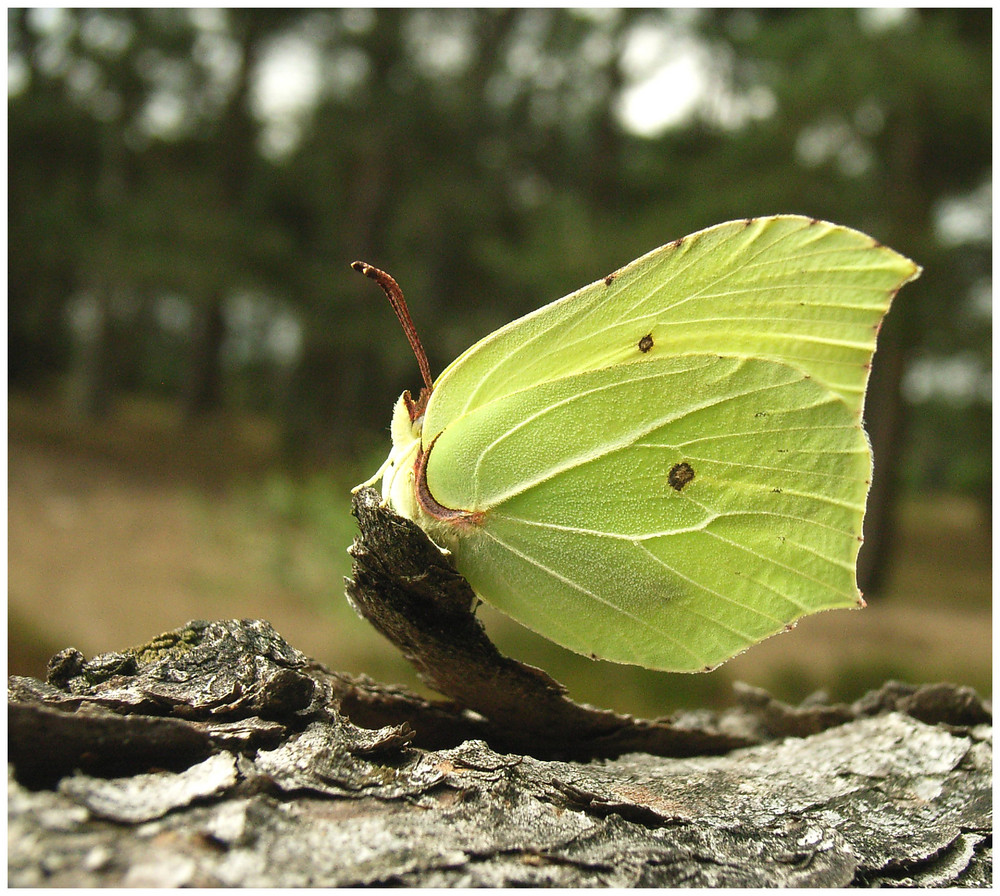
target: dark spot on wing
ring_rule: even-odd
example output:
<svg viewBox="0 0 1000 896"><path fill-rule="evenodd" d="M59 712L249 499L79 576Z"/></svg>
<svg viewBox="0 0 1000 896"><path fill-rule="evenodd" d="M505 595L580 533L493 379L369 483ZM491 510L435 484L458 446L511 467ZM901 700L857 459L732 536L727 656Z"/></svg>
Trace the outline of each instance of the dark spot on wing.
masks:
<svg viewBox="0 0 1000 896"><path fill-rule="evenodd" d="M692 481L695 475L693 468L686 461L673 465L668 475L668 484L677 491L681 491L688 483Z"/></svg>
<svg viewBox="0 0 1000 896"><path fill-rule="evenodd" d="M610 285L615 280L617 276L617 272L613 272L604 277L604 281L605 285Z"/></svg>
<svg viewBox="0 0 1000 896"><path fill-rule="evenodd" d="M646 353L650 351L654 344L652 334L647 334L640 339L638 343L638 347L641 352Z"/></svg>

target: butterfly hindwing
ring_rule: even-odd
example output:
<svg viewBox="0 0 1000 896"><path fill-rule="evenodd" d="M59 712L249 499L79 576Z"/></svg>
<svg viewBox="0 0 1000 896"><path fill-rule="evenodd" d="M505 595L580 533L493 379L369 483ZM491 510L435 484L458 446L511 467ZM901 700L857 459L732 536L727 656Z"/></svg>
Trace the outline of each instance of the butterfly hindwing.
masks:
<svg viewBox="0 0 1000 896"><path fill-rule="evenodd" d="M810 612L859 602L853 574L871 463L861 427L838 397L790 367L763 360L691 355L583 373L515 393L458 418L435 442L427 467L427 485L441 504L477 511L476 526L435 528L430 534L455 553L456 564L481 596L532 629L575 651L655 668L692 671L713 666Z"/></svg>

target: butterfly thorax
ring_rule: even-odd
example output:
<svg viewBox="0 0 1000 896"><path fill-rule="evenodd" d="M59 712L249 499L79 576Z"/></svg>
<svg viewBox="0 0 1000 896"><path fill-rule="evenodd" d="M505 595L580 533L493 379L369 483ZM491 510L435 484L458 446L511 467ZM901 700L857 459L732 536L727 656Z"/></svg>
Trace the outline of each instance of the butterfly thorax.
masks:
<svg viewBox="0 0 1000 896"><path fill-rule="evenodd" d="M483 513L446 507L438 502L431 491L427 481L427 463L434 445L423 445L422 433L424 416L411 419L413 405L408 393L404 393L395 406L391 428L393 447L383 468L382 485L383 500L399 514L417 523L437 541L446 546L455 536L453 529L457 527L464 531L482 522Z"/></svg>
<svg viewBox="0 0 1000 896"><path fill-rule="evenodd" d="M392 448L382 471L382 498L398 514L419 523L420 511L415 492L415 462L420 452L423 416L411 421L408 399L409 393L403 393L395 405L391 425Z"/></svg>

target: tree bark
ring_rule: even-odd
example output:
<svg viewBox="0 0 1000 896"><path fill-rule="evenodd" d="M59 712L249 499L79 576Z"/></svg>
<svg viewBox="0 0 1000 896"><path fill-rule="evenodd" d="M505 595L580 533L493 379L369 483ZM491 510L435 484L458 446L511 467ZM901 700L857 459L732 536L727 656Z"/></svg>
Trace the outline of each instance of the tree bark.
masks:
<svg viewBox="0 0 1000 896"><path fill-rule="evenodd" d="M450 703L433 703L399 689L328 671L291 647L264 621L196 622L132 650L88 660L69 649L52 658L48 682L12 677L9 689L9 884L13 886L759 886L990 885L991 729L988 711L973 693L946 684L916 688L891 683L852 705L788 707L747 688L738 693L742 705L721 713L683 713L672 724L695 731L724 732L749 744L720 756L663 757L640 751L605 760L573 761L505 752L480 738L491 733L480 717ZM365 707L367 728L344 713L347 706Z"/></svg>

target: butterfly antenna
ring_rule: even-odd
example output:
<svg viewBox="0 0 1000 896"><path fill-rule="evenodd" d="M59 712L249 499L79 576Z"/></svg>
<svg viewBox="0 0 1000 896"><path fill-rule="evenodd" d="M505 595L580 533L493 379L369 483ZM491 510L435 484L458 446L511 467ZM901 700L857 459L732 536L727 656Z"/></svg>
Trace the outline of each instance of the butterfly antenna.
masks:
<svg viewBox="0 0 1000 896"><path fill-rule="evenodd" d="M428 394L432 391L433 386L429 363L406 304L402 291L396 281L387 273L364 262L356 261L350 265L353 269L374 280L384 291L400 323L415 356Z"/></svg>

